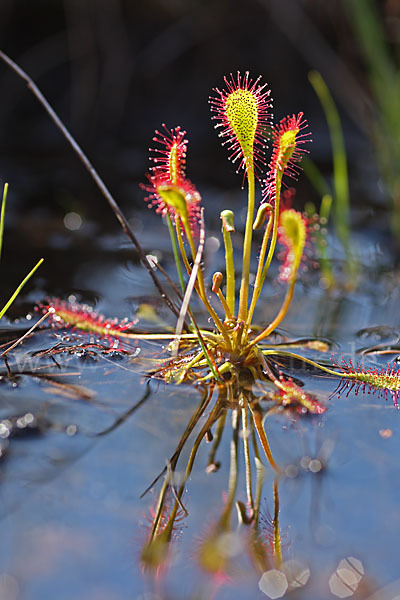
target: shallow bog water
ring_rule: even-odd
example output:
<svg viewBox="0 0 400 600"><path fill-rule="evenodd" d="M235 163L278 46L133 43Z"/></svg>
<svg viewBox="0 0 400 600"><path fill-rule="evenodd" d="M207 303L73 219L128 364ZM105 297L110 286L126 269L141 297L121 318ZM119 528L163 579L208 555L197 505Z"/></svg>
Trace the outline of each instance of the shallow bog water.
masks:
<svg viewBox="0 0 400 600"><path fill-rule="evenodd" d="M265 425L274 457L284 474L277 480L266 460L261 498L261 542L271 546L271 520L278 502L283 565L260 568L250 558L246 525L239 526L236 509L232 510L230 531L221 543L228 567L215 573L201 565L201 548L210 536L226 503L230 468L232 410L228 410L225 430L216 456L221 465L217 473L206 473L211 444L201 443L182 503L189 514L181 520L173 539L167 567L153 574L144 571L139 557L148 535L161 481L146 496L139 497L170 458L201 397L199 388L161 384L145 378L154 357L162 356L162 342L146 342L125 346L130 355L104 354L97 346L86 352L56 354L54 359L36 354L57 344L105 343L74 331L45 329L26 341L10 360L11 371L20 374L8 379L5 365L1 373L0 435L2 441L0 503L2 542L0 553L0 598L29 600L51 598L74 600L274 598L286 595L305 600L345 597L393 600L400 595L398 560L400 482L397 456L400 450L399 414L390 397L356 388L334 395L338 381L295 372L329 409L322 416L305 416L279 411L268 414ZM397 275L384 246L365 232L356 235L360 267L357 285L328 292L320 286L318 273L305 275L282 331L293 339L316 336L331 341L333 357L361 360L360 350L382 344L397 348L398 306ZM42 280L43 289L31 293L13 314L25 315L32 303L45 295L78 293L109 317L131 317L139 306L147 306L147 317L139 326L155 331L162 326L148 315L173 323L155 295L152 284L135 260L122 237L104 238L75 257L60 236L56 251L59 264L69 259L68 277ZM147 226L141 236L147 251L161 248L163 264L173 273L165 235ZM266 321L276 314L283 290L270 284L259 308L258 321ZM246 502L244 458L239 425L237 500ZM222 265L223 257L215 241L208 245L205 265L210 273ZM22 318L4 327L3 340L10 339L33 322ZM178 471L184 470L191 444L211 410L211 402L181 455ZM389 355L364 354L362 361L370 366L393 363L396 351Z"/></svg>

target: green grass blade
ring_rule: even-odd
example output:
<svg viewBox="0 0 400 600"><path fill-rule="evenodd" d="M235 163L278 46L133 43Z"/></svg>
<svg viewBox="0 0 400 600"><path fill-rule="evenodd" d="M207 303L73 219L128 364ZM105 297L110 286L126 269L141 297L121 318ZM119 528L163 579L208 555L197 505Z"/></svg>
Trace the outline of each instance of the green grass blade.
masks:
<svg viewBox="0 0 400 600"><path fill-rule="evenodd" d="M335 224L338 236L342 243L347 253L349 253L350 233L350 213L349 188L346 152L343 133L339 115L336 106L327 86L321 75L316 71L309 72L309 79L322 105L327 121L329 129L331 141L333 157L334 181L334 190L335 194L334 211Z"/></svg>
<svg viewBox="0 0 400 600"><path fill-rule="evenodd" d="M2 202L0 214L0 258L1 260L1 256L3 241L4 226L5 216L5 212L6 202L8 190L8 183L4 184Z"/></svg>
<svg viewBox="0 0 400 600"><path fill-rule="evenodd" d="M28 274L17 288L11 297L3 308L0 312L0 320L4 315L5 313L18 295L24 286L33 275L40 265L43 263L44 259L42 257Z"/></svg>

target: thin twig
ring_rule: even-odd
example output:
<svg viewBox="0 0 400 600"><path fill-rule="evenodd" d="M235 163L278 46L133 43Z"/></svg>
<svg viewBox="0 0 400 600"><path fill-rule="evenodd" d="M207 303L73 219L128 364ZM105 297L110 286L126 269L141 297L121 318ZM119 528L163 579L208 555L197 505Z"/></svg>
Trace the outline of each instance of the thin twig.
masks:
<svg viewBox="0 0 400 600"><path fill-rule="evenodd" d="M175 293L181 302L183 299L183 297L177 286L176 286L174 282L167 272L158 261L155 261L155 266L166 279Z"/></svg>
<svg viewBox="0 0 400 600"><path fill-rule="evenodd" d="M40 324L55 311L53 307L50 307L50 308L26 333L17 340L0 355L0 357L4 357L20 343L33 332L36 328Z"/></svg>
<svg viewBox="0 0 400 600"><path fill-rule="evenodd" d="M1 257L2 248L3 242L4 225L5 217L5 210L7 197L8 187L8 183L5 183L4 186L3 190L3 194L0 212L0 259Z"/></svg>
<svg viewBox="0 0 400 600"><path fill-rule="evenodd" d="M179 317L179 312L167 294L164 288L154 272L143 250L131 228L128 221L109 190L84 152L51 106L35 83L23 69L13 61L10 57L0 50L0 59L4 62L21 78L26 82L28 88L34 95L63 135L79 158L95 182L100 191L107 201L121 225L123 230L135 246L141 261L147 270L155 285L161 297L176 317Z"/></svg>

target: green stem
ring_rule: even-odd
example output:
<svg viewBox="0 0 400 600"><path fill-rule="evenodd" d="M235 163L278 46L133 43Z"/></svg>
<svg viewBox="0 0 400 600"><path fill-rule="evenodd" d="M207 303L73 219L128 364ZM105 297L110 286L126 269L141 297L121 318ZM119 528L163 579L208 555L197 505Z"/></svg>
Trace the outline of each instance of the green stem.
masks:
<svg viewBox="0 0 400 600"><path fill-rule="evenodd" d="M173 252L175 262L178 276L183 295L185 291L185 285L182 272L180 259L176 240L175 233L170 214L167 212L167 223L171 241Z"/></svg>
<svg viewBox="0 0 400 600"><path fill-rule="evenodd" d="M216 313L210 304L206 296L206 292L202 270L198 269L197 279L199 286L200 296L204 303L205 302L208 309L210 313L214 313L213 318ZM197 254L191 230L188 221L183 221L185 232L190 248L192 256L194 262ZM217 315L217 320L220 320Z"/></svg>
<svg viewBox="0 0 400 600"><path fill-rule="evenodd" d="M211 352L205 343L198 327L192 316L191 310L189 315L191 316L193 325L196 331L196 334L204 356L207 362L209 368L215 379L219 381L223 381L223 380L213 356Z"/></svg>
<svg viewBox="0 0 400 600"><path fill-rule="evenodd" d="M267 349L268 350L262 350L262 354L265 356L283 356L297 359L316 368L336 377L347 378L354 379L355 375L352 373L345 373L339 372L324 366L310 359L304 357L295 353L284 351L279 351Z"/></svg>
<svg viewBox="0 0 400 600"><path fill-rule="evenodd" d="M123 332L118 332L118 337L120 337L135 340L173 340L178 338L196 341L197 336L195 333L180 334L180 336L176 336L175 332L160 334L156 333L152 334L130 333L122 331ZM211 340L215 340L215 336L209 332L203 329L203 335L205 335Z"/></svg>
<svg viewBox="0 0 400 600"><path fill-rule="evenodd" d="M222 335L226 343L228 348L232 349L231 341L225 327L207 298L203 276L201 268L199 268L197 275L197 280L198 284L195 288L200 298L214 321L216 326ZM186 235L194 261L196 256L196 251L193 239L189 225L183 221ZM190 275L190 267L182 240L178 237L179 247L185 265ZM179 229L178 231L179 223L177 219L176 223L177 235L179 236Z"/></svg>
<svg viewBox="0 0 400 600"><path fill-rule="evenodd" d="M260 286L258 290L256 301L257 301L266 277L275 249L276 245L278 228L279 218L279 210L282 176L283 174L278 170L276 174L275 187L274 219L272 238L268 254L265 265L263 269Z"/></svg>
<svg viewBox="0 0 400 600"><path fill-rule="evenodd" d="M217 380L221 380L221 377L219 376L218 369L214 361L205 344L200 331L197 325L192 311L190 307L188 307L188 313L192 322L192 324L196 332L196 335L210 369L213 375ZM185 289L185 285L182 272L178 249L176 241L175 233L170 215L167 213L167 222L176 266L182 292L184 295Z"/></svg>
<svg viewBox="0 0 400 600"><path fill-rule="evenodd" d="M225 320L230 320L234 317L221 290L218 290L218 292L216 292L218 298L221 303L223 310L224 308L225 314Z"/></svg>
<svg viewBox="0 0 400 600"><path fill-rule="evenodd" d="M277 170L275 184L276 182L275 199L273 221L273 230L272 237L265 265L263 266L261 275L255 286L253 293L252 303L250 308L251 312L247 320L249 328L254 310L259 297L270 265L275 251L277 239L279 216L279 210L282 176L281 172ZM263 242L267 242L269 237L270 231L266 231ZM262 264L260 255L259 266Z"/></svg>
<svg viewBox="0 0 400 600"><path fill-rule="evenodd" d="M238 316L238 320L246 321L247 315L248 293L250 268L251 250L254 216L255 194L255 180L253 160L251 157L248 166L247 174L248 188L248 203L246 223L243 250L243 255L242 274L240 292Z"/></svg>
<svg viewBox="0 0 400 600"><path fill-rule="evenodd" d="M24 286L27 282L32 276L40 265L41 265L44 260L42 257L35 266L28 274L17 288L11 297L3 308L0 312L0 320L18 295Z"/></svg>
<svg viewBox="0 0 400 600"><path fill-rule="evenodd" d="M260 294L261 290L261 279L263 270L263 266L268 242L272 227L274 221L273 214L271 214L266 228L264 234L262 244L258 261L258 265L252 298L248 314L246 325L247 329L250 327L251 323L257 300Z"/></svg>
<svg viewBox="0 0 400 600"><path fill-rule="evenodd" d="M232 315L236 314L235 313L235 271L233 255L233 250L231 236L230 232L226 231L224 227L222 229L223 233L223 237L225 249L226 275L226 298L229 309Z"/></svg>
<svg viewBox="0 0 400 600"><path fill-rule="evenodd" d="M272 333L285 317L288 309L292 300L294 289L295 284L297 279L296 276L297 273L294 273L294 277L292 278L287 291L282 305L280 310L278 314L272 322L250 343L248 347L254 346L255 345Z"/></svg>

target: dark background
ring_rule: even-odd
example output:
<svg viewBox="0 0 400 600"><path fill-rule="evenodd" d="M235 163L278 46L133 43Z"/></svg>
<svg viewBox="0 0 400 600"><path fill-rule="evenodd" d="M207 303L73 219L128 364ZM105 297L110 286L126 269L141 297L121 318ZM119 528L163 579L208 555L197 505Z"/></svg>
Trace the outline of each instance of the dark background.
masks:
<svg viewBox="0 0 400 600"><path fill-rule="evenodd" d="M190 142L188 157L188 175L202 191L211 188L237 189L241 182L219 143L210 118L208 97L213 87L223 85L223 74L248 69L255 78L261 74L271 87L276 121L289 112L305 111L313 134L312 157L329 177L332 169L329 136L323 112L308 80L309 69L320 70L338 105L344 126L352 185L352 205L376 202L379 195L377 172L368 135L369 119L374 109L370 99L363 61L343 0L248 0L240 2L202 0L0 0L0 48L24 68L35 81L86 152L127 214L145 206L139 185L148 166L148 149L155 129L165 122L171 127L179 124L188 131ZM119 227L110 210L74 154L37 101L13 72L0 63L0 179L10 181L11 190L7 211L8 236L5 240L17 263L25 264L24 248L32 249L34 257L47 253L47 233L63 229L62 220L67 211L77 211L83 218L96 222L96 236ZM390 43L398 28L400 10L398 1L376 3ZM308 182L303 181L300 202L311 199L318 205L319 197ZM365 171L370 179L363 181Z"/></svg>

